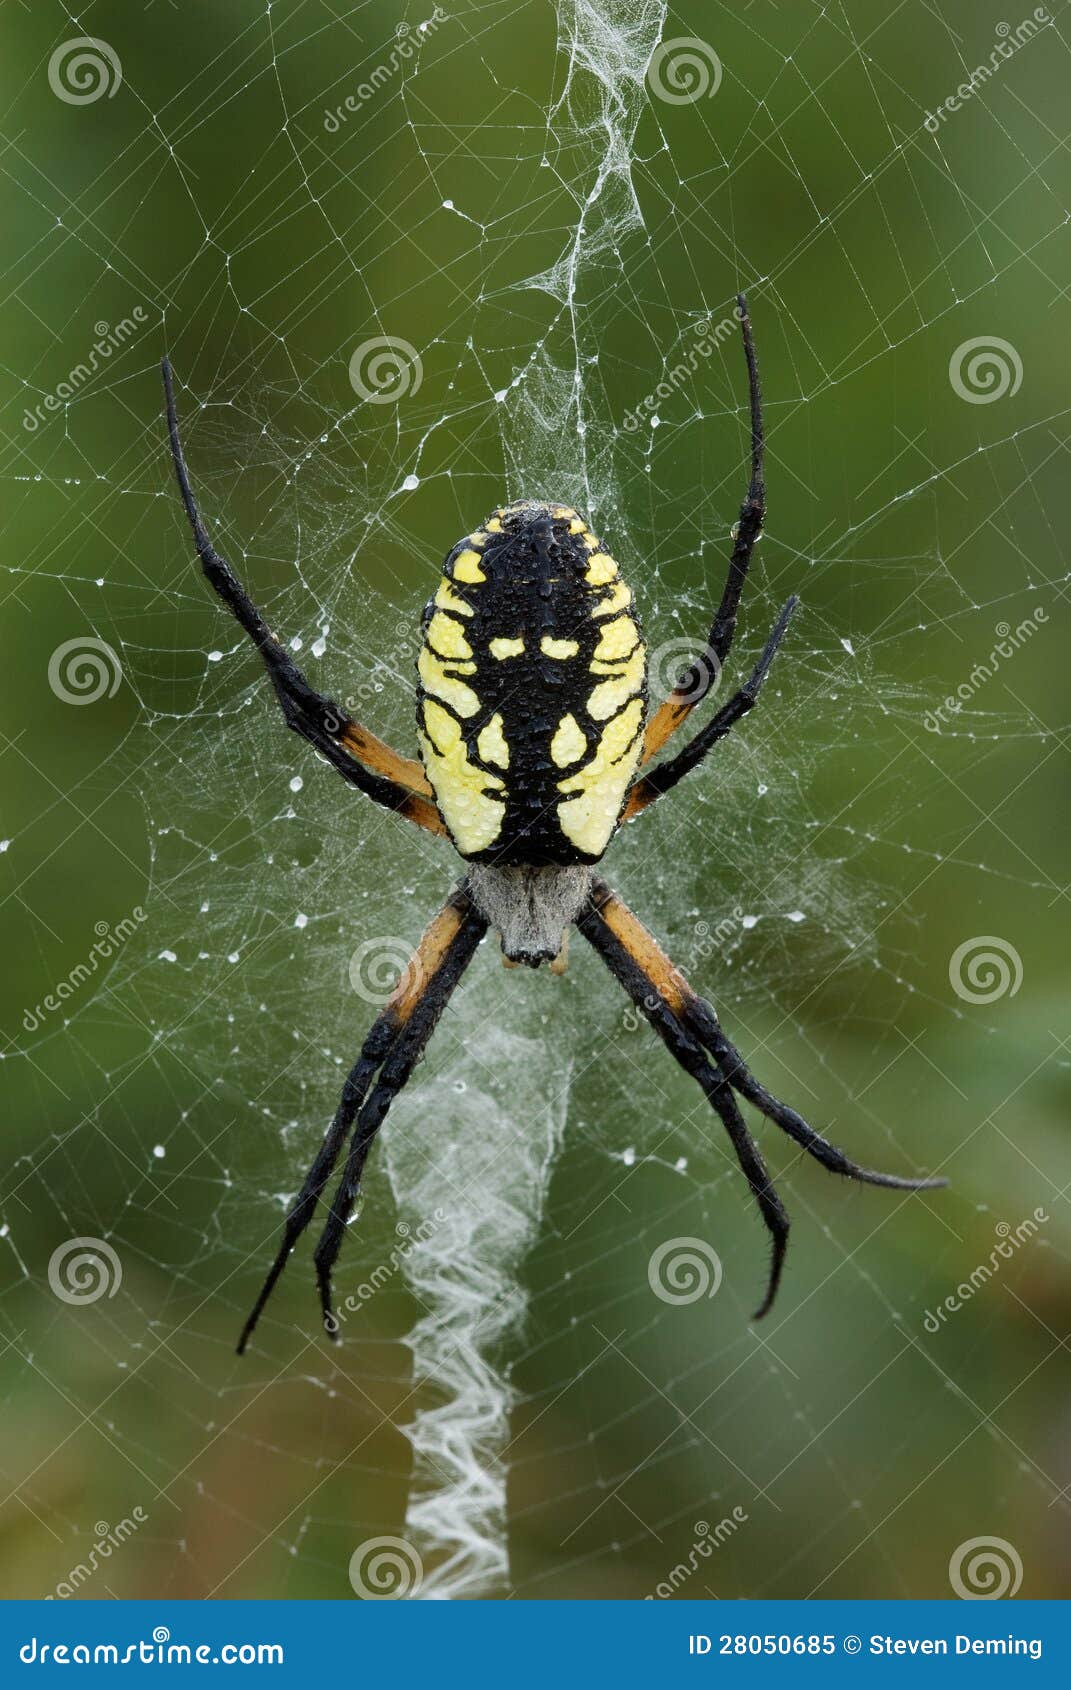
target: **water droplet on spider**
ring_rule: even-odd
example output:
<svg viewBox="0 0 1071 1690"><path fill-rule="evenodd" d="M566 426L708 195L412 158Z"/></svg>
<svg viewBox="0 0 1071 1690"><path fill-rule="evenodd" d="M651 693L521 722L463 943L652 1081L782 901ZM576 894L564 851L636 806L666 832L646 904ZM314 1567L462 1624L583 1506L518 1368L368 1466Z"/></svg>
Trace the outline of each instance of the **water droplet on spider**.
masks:
<svg viewBox="0 0 1071 1690"><path fill-rule="evenodd" d="M322 634L313 643L310 649L313 655L319 658L325 654L327 645L326 639Z"/></svg>
<svg viewBox="0 0 1071 1690"><path fill-rule="evenodd" d="M409 474L404 479L402 485L402 490L407 491L411 491L415 490L419 487L420 483L419 477L414 474Z"/></svg>
<svg viewBox="0 0 1071 1690"><path fill-rule="evenodd" d="M800 910L794 910L786 913L786 919L794 923L799 923L805 920L805 913Z"/></svg>
<svg viewBox="0 0 1071 1690"><path fill-rule="evenodd" d="M295 917L294 922L295 929L304 929L308 923L308 915L300 911Z"/></svg>
<svg viewBox="0 0 1071 1690"><path fill-rule="evenodd" d="M458 1094L464 1094L467 1090L467 1082L462 1079L458 1079L453 1082L452 1090Z"/></svg>
<svg viewBox="0 0 1071 1690"><path fill-rule="evenodd" d="M221 661L223 654L220 650L215 649L207 653L207 661L211 663L217 663Z"/></svg>
<svg viewBox="0 0 1071 1690"><path fill-rule="evenodd" d="M744 929L749 930L755 927L760 917L755 914L746 914L741 919L741 924Z"/></svg>
<svg viewBox="0 0 1071 1690"><path fill-rule="evenodd" d="M296 793L300 792L303 788L304 783L303 779L300 775L296 775L288 782L290 791Z"/></svg>
<svg viewBox="0 0 1071 1690"><path fill-rule="evenodd" d="M162 960L169 963L177 961L177 954L173 951L169 949L164 949L158 955L158 960Z"/></svg>
<svg viewBox="0 0 1071 1690"><path fill-rule="evenodd" d="M237 964L240 959L240 953L236 951L227 954L227 961L232 964Z"/></svg>
<svg viewBox="0 0 1071 1690"><path fill-rule="evenodd" d="M849 639L842 637L840 642L844 650L850 655L854 656L855 654L854 648L852 643Z"/></svg>
<svg viewBox="0 0 1071 1690"><path fill-rule="evenodd" d="M300 651L303 647L303 642L300 635L295 635L290 642L290 649L294 651Z"/></svg>
<svg viewBox="0 0 1071 1690"><path fill-rule="evenodd" d="M759 783L757 790L758 796L765 796L769 789L767 783Z"/></svg>
<svg viewBox="0 0 1071 1690"><path fill-rule="evenodd" d="M163 1159L166 1155L166 1148L161 1144L154 1145L152 1153L154 1158L159 1159Z"/></svg>

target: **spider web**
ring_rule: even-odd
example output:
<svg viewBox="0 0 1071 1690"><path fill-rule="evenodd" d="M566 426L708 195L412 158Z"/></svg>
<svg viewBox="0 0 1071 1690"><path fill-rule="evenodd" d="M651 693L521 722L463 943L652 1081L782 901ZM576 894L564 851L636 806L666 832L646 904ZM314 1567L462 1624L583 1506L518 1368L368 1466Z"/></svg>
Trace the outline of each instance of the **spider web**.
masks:
<svg viewBox="0 0 1071 1690"><path fill-rule="evenodd" d="M1036 813L1066 751L1066 703L1051 684L1066 613L1066 412L1047 350L1066 311L1065 8L1018 42L1015 20L975 4L667 6L652 0L453 4L435 12L277 1L181 13L45 6L19 22L21 79L5 119L7 190L22 243L9 268L5 457L11 602L33 656L5 738L19 816L4 858L20 965L4 1055L14 1129L4 1207L10 1510L27 1595L57 1587L106 1522L148 1516L86 1594L349 1595L384 1587L419 1596L944 1595L956 1545L986 1534L1027 1561L1030 1596L1054 1593L1040 1552L1068 1503L1038 1370L1054 1371L1051 1307L1065 1221L1055 1095L1066 1058L1045 941L1066 886ZM725 687L746 672L790 591L805 603L757 710L698 775L617 839L606 872L706 995L761 1078L870 1167L950 1174L954 1192L922 1199L842 1189L765 1130L762 1143L796 1222L786 1285L770 1322L749 1324L766 1269L762 1234L710 1112L578 942L566 978L503 972L488 940L449 1007L419 1076L390 1112L339 1267L344 1347L319 1333L304 1241L242 1363L228 1352L366 1027L458 867L441 845L353 798L283 729L249 649L199 580L166 461L155 360L173 360L192 476L215 539L315 682L408 752L417 625L445 549L504 497L564 498L588 514L634 585L663 691L710 622L747 473L746 378L732 306L747 288L766 387L771 512ZM122 87L81 107L49 88L53 52L79 34L106 41L122 61ZM1013 1225L1042 1206L1050 1219L944 1335L921 1321ZM64 1298L47 1279L56 1250L89 1237L114 1295ZM87 381L63 379L138 306L144 316ZM45 996L125 921L108 957L53 1010ZM938 121L932 114L995 48L994 72ZM101 858L72 907L76 838ZM949 954L962 943L983 970L953 990Z"/></svg>

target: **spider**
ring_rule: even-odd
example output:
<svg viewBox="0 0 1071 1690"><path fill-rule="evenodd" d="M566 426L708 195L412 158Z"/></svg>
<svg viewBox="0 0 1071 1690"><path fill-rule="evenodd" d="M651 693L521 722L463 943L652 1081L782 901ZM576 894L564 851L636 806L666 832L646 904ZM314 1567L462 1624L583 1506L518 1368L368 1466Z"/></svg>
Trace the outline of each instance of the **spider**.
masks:
<svg viewBox="0 0 1071 1690"><path fill-rule="evenodd" d="M324 1325L338 1339L331 1278L373 1143L391 1103L408 1081L455 987L489 928L497 930L507 963L562 968L568 931L575 925L719 1116L772 1240L766 1291L753 1319L768 1313L781 1280L790 1222L736 1099L741 1096L827 1169L862 1183L907 1190L939 1187L947 1181L882 1174L857 1165L758 1082L723 1031L713 1007L696 993L626 904L594 870L619 826L671 791L755 704L799 600L787 599L747 680L674 755L646 768L710 690L732 647L740 599L765 515L764 432L759 369L744 295L736 300L749 381L752 462L723 591L707 641L667 698L648 715L645 641L619 568L577 512L564 504L522 501L500 508L450 551L422 623L416 710L421 762L399 754L312 687L210 539L194 497L181 443L170 363L162 363L173 466L205 575L260 652L286 723L365 795L430 833L450 839L468 872L426 929L409 965L366 1038L320 1148L286 1218L280 1246L238 1341L242 1354L291 1253L310 1221L345 1147L344 1168L314 1255Z"/></svg>

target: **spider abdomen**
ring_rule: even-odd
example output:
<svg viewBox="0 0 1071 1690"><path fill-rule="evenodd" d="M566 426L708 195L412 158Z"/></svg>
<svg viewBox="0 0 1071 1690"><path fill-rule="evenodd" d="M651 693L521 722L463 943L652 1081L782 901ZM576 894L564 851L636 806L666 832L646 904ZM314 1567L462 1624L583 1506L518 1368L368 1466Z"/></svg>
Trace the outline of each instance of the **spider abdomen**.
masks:
<svg viewBox="0 0 1071 1690"><path fill-rule="evenodd" d="M459 543L446 558L442 582L425 612L419 660L418 725L422 758L441 813L460 855L470 860L508 864L573 864L597 862L615 830L641 751L646 711L646 651L629 590L615 564L575 511L565 506L524 502L497 510L479 530Z"/></svg>

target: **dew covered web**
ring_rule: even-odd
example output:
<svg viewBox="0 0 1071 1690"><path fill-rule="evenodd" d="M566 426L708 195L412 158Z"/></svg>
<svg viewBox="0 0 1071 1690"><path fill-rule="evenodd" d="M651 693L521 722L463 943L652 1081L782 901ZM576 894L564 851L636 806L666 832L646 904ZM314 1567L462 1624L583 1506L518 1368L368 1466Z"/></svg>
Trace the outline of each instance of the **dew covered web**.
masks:
<svg viewBox="0 0 1071 1690"><path fill-rule="evenodd" d="M385 5L223 7L200 38L178 17L55 16L9 122L28 129L6 166L27 201L40 271L73 263L53 219L64 193L34 153L49 122L126 121L78 198L75 279L39 356L7 363L31 409L84 353L85 323L145 308L146 324L33 431L11 404L4 481L32 536L8 570L55 583L62 623L114 652L130 715L81 788L86 810L115 792L142 796L118 870L145 919L70 1006L9 1038L46 1125L16 1159L8 1224L12 1299L42 1278L50 1246L22 1247L22 1202L50 1240L102 1238L125 1266L117 1296L85 1309L43 1293L33 1319L93 1345L103 1371L71 1388L135 1459L152 1504L156 1588L187 1594L347 1594L381 1589L438 1597L642 1594L685 1564L681 1594L944 1594L947 1550L906 1563L884 1522L974 1426L950 1353L923 1355L920 1309L972 1264L1010 1189L1017 1219L1059 1192L1007 1141L975 1177L964 1145L1036 1064L1022 1052L983 1105L962 1083L963 1033L1010 1053L1021 940L1060 894L1050 869L963 788L983 768L1002 797L1062 755L1063 716L1030 687L1066 627L1066 563L1053 505L1066 474L1066 414L1044 350L1066 315L1066 163L1056 130L1068 64L1061 4L1027 30L977 4L682 6L635 0L452 4L422 20ZM199 581L169 478L153 366L164 347L175 361L192 473L215 537L316 683L408 753L417 622L445 549L505 496L565 499L589 515L634 584L663 692L708 625L746 477L746 383L732 307L738 285L749 294L768 396L770 511L731 669L743 675L790 591L805 604L759 709L701 773L617 840L606 871L705 993L761 1076L871 1166L957 1176L947 1203L847 1192L762 1130L797 1228L782 1309L750 1328L767 1259L761 1229L711 1114L578 941L565 979L504 972L487 941L381 1136L337 1280L351 1304L338 1353L320 1335L304 1242L245 1362L227 1354L364 1031L456 869L445 849L348 793L282 726L245 643ZM81 32L108 39L124 82L108 104L72 108L45 89L47 55ZM1020 1518L1058 1494L1047 1454L1022 1449L996 1418L976 1432L994 1488L1014 1479ZM999 936L961 994L949 987L949 943L928 939L938 877L971 936ZM80 1074L83 1109L58 1120L42 1071L62 1052ZM891 1366L923 1408L900 1444L882 1379ZM954 112L931 115L991 53L995 70ZM151 1142L124 1090L159 1081ZM184 58L150 59L144 32L185 40ZM109 1168L103 1188L84 1179L93 1154ZM875 1474L875 1437L898 1456Z"/></svg>

